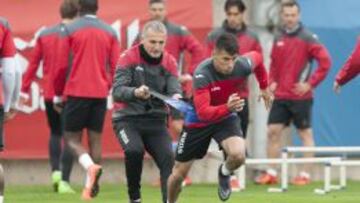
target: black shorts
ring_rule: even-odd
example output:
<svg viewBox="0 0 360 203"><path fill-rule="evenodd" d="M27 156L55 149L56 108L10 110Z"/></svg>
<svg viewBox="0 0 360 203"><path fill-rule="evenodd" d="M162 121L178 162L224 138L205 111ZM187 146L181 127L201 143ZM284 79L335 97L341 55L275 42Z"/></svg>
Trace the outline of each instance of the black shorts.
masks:
<svg viewBox="0 0 360 203"><path fill-rule="evenodd" d="M91 98L71 97L69 96L64 108L64 127L65 131L72 132L77 132L81 131L86 128L93 131L101 133L103 129L104 121L106 112L107 100L106 98Z"/></svg>
<svg viewBox="0 0 360 203"><path fill-rule="evenodd" d="M4 140L3 133L4 117L4 110L3 106L0 106L0 151L2 151L4 147Z"/></svg>
<svg viewBox="0 0 360 203"><path fill-rule="evenodd" d="M219 122L205 127L199 128L187 128L185 127L184 131L180 137L176 151L176 160L181 162L185 162L196 159L201 159L206 155L210 142L213 137L219 145L224 140L230 137L237 136L241 137L243 136L240 125L240 120L238 116L232 116Z"/></svg>
<svg viewBox="0 0 360 203"><path fill-rule="evenodd" d="M238 115L240 119L240 124L244 139L245 138L247 137L247 132L249 120L249 105L247 97L245 100L245 104L242 110L242 111L239 112Z"/></svg>
<svg viewBox="0 0 360 203"><path fill-rule="evenodd" d="M311 122L312 106L313 102L312 98L307 100L274 100L270 113L269 117L268 124L283 124L287 126L291 123L289 122L293 122L296 128L299 129L304 129L311 128Z"/></svg>
<svg viewBox="0 0 360 203"><path fill-rule="evenodd" d="M46 113L49 127L52 135L56 135L61 136L63 132L63 130L61 114L60 114L56 111L55 110L53 106L54 105L52 101L45 101Z"/></svg>

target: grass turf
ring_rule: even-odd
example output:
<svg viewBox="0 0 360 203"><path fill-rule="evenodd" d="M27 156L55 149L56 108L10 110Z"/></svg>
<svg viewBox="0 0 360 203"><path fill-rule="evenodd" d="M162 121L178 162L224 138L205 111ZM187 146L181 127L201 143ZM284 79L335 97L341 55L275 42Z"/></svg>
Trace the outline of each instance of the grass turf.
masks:
<svg viewBox="0 0 360 203"><path fill-rule="evenodd" d="M313 189L322 186L322 183L316 183L303 187L290 187L289 191L283 194L271 193L266 193L267 186L248 185L247 191L241 192L233 193L228 203L313 203L360 203L360 182L349 181L348 187L344 190L340 191L336 191L326 195L317 195L313 193ZM71 203L82 202L80 198L81 187L75 187L78 193L73 195L60 195L53 193L50 186L10 186L6 188L5 201L7 203ZM183 189L178 202L187 203L214 203L221 202L217 196L217 185L193 185ZM128 203L126 189L125 185L102 185L100 195L91 202L96 203ZM160 189L155 187L145 186L142 189L143 203L161 203L160 198Z"/></svg>

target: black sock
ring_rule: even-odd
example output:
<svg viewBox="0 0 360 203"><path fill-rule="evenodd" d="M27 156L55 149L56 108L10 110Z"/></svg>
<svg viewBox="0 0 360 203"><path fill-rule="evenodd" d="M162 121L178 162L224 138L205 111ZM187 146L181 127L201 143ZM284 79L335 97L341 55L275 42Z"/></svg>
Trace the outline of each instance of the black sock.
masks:
<svg viewBox="0 0 360 203"><path fill-rule="evenodd" d="M61 159L62 169L62 180L65 181L69 182L70 181L70 177L73 165L73 161L74 157L71 151L68 146L68 145L65 144L62 155Z"/></svg>
<svg viewBox="0 0 360 203"><path fill-rule="evenodd" d="M61 147L61 139L60 135L51 134L51 136L49 142L49 150L50 162L52 171L59 170L60 170L60 165Z"/></svg>

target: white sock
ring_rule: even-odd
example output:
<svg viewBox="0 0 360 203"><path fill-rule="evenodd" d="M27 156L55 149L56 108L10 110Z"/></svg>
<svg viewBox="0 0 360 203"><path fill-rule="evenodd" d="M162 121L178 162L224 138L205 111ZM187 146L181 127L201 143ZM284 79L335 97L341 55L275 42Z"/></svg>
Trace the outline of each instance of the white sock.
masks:
<svg viewBox="0 0 360 203"><path fill-rule="evenodd" d="M228 176L232 173L231 172L226 166L226 163L223 163L221 169L221 173L226 176Z"/></svg>
<svg viewBox="0 0 360 203"><path fill-rule="evenodd" d="M271 169L267 169L266 173L267 173L272 176L277 177L277 171L273 169L269 168Z"/></svg>
<svg viewBox="0 0 360 203"><path fill-rule="evenodd" d="M90 188L90 178L88 174L86 174L85 182L85 186L86 188Z"/></svg>
<svg viewBox="0 0 360 203"><path fill-rule="evenodd" d="M2 196L0 196L0 203L3 203L4 197Z"/></svg>
<svg viewBox="0 0 360 203"><path fill-rule="evenodd" d="M86 170L88 170L88 168L92 165L94 165L94 163L89 154L87 153L85 153L79 156L79 160L78 160L81 166L84 166L82 167Z"/></svg>

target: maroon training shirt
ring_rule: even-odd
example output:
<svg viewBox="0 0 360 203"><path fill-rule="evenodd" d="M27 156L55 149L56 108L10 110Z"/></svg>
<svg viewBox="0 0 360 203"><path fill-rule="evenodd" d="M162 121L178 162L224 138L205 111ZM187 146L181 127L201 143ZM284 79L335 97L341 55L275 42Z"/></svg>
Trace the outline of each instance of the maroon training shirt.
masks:
<svg viewBox="0 0 360 203"><path fill-rule="evenodd" d="M203 127L214 122L217 122L227 117L231 113L227 106L227 102L230 95L234 93L240 94L243 85L247 85L246 80L251 73L255 73L256 77L261 89L265 89L268 84L268 79L266 71L262 61L262 57L260 53L254 52L249 53L240 57L236 60L234 69L230 75L224 75L216 71L211 58L202 62L195 71L194 76L194 105L198 116L201 121L205 121L205 123L198 123L187 127Z"/></svg>
<svg viewBox="0 0 360 203"><path fill-rule="evenodd" d="M66 25L66 34L63 39L60 60L60 67L58 72L55 77L54 85L55 89L55 94L59 96L62 95L89 98L107 98L111 86L115 68L119 54L119 43L115 31L108 25L96 17L91 15L86 15L75 20L73 23ZM69 54L72 59L72 64L68 70L68 66Z"/></svg>
<svg viewBox="0 0 360 203"><path fill-rule="evenodd" d="M59 52L61 48L61 40L62 32L64 32L64 27L65 25L61 23L52 27L48 28L44 30L40 33L35 46L32 51L30 58L29 64L23 76L21 92L25 93L29 93L31 83L34 80L41 61L43 61L43 65L44 95L45 100L52 101L54 94L54 88L53 84L54 76L58 67L57 61L58 61L57 57L59 57Z"/></svg>
<svg viewBox="0 0 360 203"><path fill-rule="evenodd" d="M225 20L220 28L215 29L209 33L206 42L206 53L207 57L210 57L215 46L215 43L217 39L221 34L226 33L231 33L235 35L237 39L239 47L239 54L242 55L251 51L255 51L261 54L262 50L258 37L255 32L251 31L244 23L241 29L234 29L229 27L226 20ZM248 85L244 85L242 90L241 91L240 95L242 98L246 98L249 96L249 92Z"/></svg>
<svg viewBox="0 0 360 203"><path fill-rule="evenodd" d="M327 50L319 41L316 35L312 33L301 25L294 32L288 33L283 29L276 34L271 54L270 78L270 82L277 82L277 88L275 92L275 99L300 100L309 99L313 97L313 92L311 91L304 95L300 96L295 94L294 91L295 84L302 82L307 82L314 88L326 77L331 65L331 60ZM318 62L318 66L314 72L311 71L312 63L314 59Z"/></svg>

